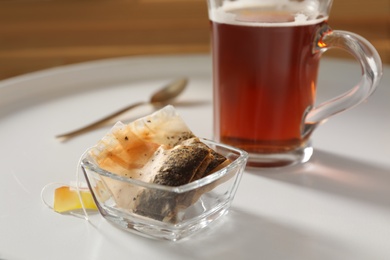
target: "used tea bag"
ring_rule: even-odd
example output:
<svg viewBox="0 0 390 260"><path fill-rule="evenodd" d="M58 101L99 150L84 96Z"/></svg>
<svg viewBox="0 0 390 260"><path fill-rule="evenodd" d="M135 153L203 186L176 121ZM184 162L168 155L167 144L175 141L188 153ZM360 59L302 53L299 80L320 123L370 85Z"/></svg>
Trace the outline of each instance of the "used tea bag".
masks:
<svg viewBox="0 0 390 260"><path fill-rule="evenodd" d="M223 167L230 162L225 157L217 153L199 140L192 132L177 113L173 106L167 106L157 112L126 125L119 121L103 139L90 151L90 155L102 169L124 177L138 180L148 183L153 183L168 186L180 186L202 178ZM126 182L104 177L104 183L113 195L117 207L135 212L143 216L165 221L174 222L178 211L182 208L186 208L195 202L201 194L194 192L179 195L163 189L148 189Z"/></svg>

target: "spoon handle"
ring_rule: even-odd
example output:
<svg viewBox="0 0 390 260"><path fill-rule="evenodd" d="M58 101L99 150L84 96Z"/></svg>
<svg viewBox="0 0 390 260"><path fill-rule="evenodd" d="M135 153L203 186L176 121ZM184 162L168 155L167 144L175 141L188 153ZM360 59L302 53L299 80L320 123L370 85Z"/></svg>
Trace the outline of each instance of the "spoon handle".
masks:
<svg viewBox="0 0 390 260"><path fill-rule="evenodd" d="M56 138L68 139L82 134L94 129L95 129L101 126L107 121L125 112L142 105L150 103L148 102L138 102L133 104L132 104L121 109L98 120L92 123L78 129L65 133L56 136Z"/></svg>

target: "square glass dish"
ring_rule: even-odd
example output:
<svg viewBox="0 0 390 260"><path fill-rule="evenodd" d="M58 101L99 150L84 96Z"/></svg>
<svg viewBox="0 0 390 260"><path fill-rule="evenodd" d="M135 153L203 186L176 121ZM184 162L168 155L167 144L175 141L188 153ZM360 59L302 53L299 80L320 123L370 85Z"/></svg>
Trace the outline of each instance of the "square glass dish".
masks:
<svg viewBox="0 0 390 260"><path fill-rule="evenodd" d="M139 180L123 177L111 172L101 169L86 152L81 161L81 167L100 213L108 221L125 230L149 237L174 241L188 237L204 228L227 213L235 195L237 189L249 155L245 151L226 145L204 139L200 140L217 152L229 159L231 163L219 170L201 179L184 185L175 187L143 182ZM112 188L123 189L123 196L136 192L139 196L137 198L137 206L124 207L122 203L120 207L112 194Z"/></svg>

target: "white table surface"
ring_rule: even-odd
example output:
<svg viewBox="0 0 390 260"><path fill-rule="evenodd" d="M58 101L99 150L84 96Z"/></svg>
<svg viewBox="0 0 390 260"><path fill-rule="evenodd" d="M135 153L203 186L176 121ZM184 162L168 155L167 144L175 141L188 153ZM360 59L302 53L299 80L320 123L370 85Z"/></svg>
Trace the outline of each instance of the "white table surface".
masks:
<svg viewBox="0 0 390 260"><path fill-rule="evenodd" d="M225 259L390 259L390 67L385 65L383 78L379 88L367 102L353 109L335 116L317 129L313 137L315 152L311 161L304 165L271 170L246 170L229 214L215 224L188 240L175 243L148 239L117 229L97 214L91 216L91 223L77 217L55 213L42 203L40 194L43 187L50 182L68 183L74 181L78 158L86 148L93 145L109 130L109 126L62 143L55 139L55 135L82 125L126 104L147 99L151 92L173 79L182 76L189 76L189 87L174 105L196 135L208 138L212 137L211 57L203 55L120 58L80 64L52 69L0 81L0 164L1 168L0 195L0 259ZM361 69L352 61L323 58L320 73L318 99L323 100L340 93L357 83ZM127 119L133 119L143 115L147 109L140 109L127 114Z"/></svg>

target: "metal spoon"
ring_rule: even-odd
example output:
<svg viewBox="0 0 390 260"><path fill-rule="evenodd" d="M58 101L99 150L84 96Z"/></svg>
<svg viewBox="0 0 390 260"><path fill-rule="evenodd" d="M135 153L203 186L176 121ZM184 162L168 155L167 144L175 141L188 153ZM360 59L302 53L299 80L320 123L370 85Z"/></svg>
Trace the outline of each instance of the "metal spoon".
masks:
<svg viewBox="0 0 390 260"><path fill-rule="evenodd" d="M170 101L179 95L185 88L187 84L188 80L187 78L182 78L175 81L165 86L161 89L154 93L148 101L144 102L138 102L125 107L97 121L78 129L65 133L56 136L56 138L60 138L67 139L71 138L97 128L102 125L107 121L119 115L136 107L147 104L151 104L155 106L164 104Z"/></svg>

